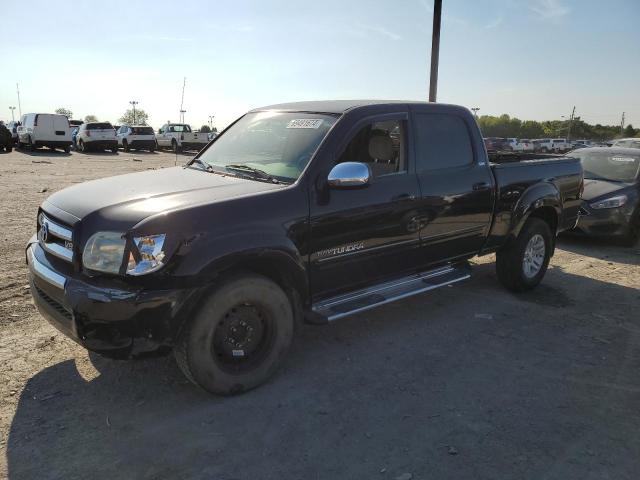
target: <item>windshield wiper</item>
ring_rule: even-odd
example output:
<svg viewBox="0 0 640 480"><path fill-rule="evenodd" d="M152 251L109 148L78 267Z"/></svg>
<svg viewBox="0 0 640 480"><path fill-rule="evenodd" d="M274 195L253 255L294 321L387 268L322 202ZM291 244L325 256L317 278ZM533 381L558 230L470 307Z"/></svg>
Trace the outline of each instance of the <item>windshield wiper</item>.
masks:
<svg viewBox="0 0 640 480"><path fill-rule="evenodd" d="M273 183L283 183L274 177L263 170L252 167L245 164L229 164L224 167L233 171L237 171L243 173L247 173L251 175L255 178L263 179Z"/></svg>

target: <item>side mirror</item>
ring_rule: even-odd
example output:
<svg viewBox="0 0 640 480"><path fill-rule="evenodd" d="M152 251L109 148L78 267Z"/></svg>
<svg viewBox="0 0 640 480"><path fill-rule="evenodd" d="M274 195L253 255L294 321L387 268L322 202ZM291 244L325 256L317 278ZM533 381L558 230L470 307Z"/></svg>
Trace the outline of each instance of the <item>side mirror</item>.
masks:
<svg viewBox="0 0 640 480"><path fill-rule="evenodd" d="M371 172L370 168L367 164L359 162L346 162L335 165L327 177L328 183L331 188L350 188L367 186L370 182L371 176Z"/></svg>

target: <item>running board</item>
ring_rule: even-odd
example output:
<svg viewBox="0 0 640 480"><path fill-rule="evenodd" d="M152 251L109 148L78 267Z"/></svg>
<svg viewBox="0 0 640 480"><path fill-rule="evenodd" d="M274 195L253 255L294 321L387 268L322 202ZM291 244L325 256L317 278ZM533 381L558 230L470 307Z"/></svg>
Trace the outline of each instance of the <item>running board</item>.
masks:
<svg viewBox="0 0 640 480"><path fill-rule="evenodd" d="M415 274L346 294L326 299L314 304L312 308L313 313L328 321L332 321L404 298L458 282L470 278L470 265L466 263L451 265L428 271Z"/></svg>

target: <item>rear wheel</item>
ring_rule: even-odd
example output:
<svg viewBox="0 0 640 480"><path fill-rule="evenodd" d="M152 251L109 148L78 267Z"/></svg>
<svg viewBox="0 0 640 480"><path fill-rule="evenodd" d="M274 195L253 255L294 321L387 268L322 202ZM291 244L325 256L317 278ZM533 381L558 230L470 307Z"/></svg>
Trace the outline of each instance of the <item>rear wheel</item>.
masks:
<svg viewBox="0 0 640 480"><path fill-rule="evenodd" d="M32 138L30 136L29 139L29 147L31 151L36 151L37 149L36 145L33 142Z"/></svg>
<svg viewBox="0 0 640 480"><path fill-rule="evenodd" d="M180 368L188 379L209 392L222 395L233 395L257 387L273 375L283 360L292 342L294 329L294 317L289 298L279 286L267 278L257 275L244 275L234 277L217 287L185 327L174 349L175 357Z"/></svg>
<svg viewBox="0 0 640 480"><path fill-rule="evenodd" d="M117 144L115 147L111 148L111 152L115 154L116 153L118 153L118 149Z"/></svg>
<svg viewBox="0 0 640 480"><path fill-rule="evenodd" d="M78 148L80 152L84 153L86 152L85 147L85 145L82 139L78 143Z"/></svg>
<svg viewBox="0 0 640 480"><path fill-rule="evenodd" d="M129 146L127 141L125 140L123 140L123 149L125 152L129 152Z"/></svg>
<svg viewBox="0 0 640 480"><path fill-rule="evenodd" d="M529 218L523 227L517 238L496 253L496 268L498 279L508 289L515 292L522 292L532 289L538 285L546 273L551 254L553 237L549 225L539 218Z"/></svg>
<svg viewBox="0 0 640 480"><path fill-rule="evenodd" d="M71 148L69 147L71 146L65 146L64 148L64 152L68 154L69 153L70 153Z"/></svg>

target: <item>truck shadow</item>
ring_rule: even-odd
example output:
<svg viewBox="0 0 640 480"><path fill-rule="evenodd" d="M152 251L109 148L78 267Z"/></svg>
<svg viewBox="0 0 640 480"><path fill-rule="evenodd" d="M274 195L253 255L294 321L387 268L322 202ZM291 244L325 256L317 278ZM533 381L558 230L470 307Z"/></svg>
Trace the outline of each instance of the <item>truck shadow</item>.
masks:
<svg viewBox="0 0 640 480"><path fill-rule="evenodd" d="M572 235L563 235L558 239L557 248L581 255L621 263L632 265L640 265L640 241L634 246L627 246L622 244L619 240L595 238Z"/></svg>
<svg viewBox="0 0 640 480"><path fill-rule="evenodd" d="M67 153L60 149L53 150L44 148L38 149L34 151L23 149L15 149L15 151L29 156L36 157L49 157L53 155L64 157L71 156L71 153Z"/></svg>
<svg viewBox="0 0 640 480"><path fill-rule="evenodd" d="M90 359L99 374L89 381L82 377L71 359L44 369L29 379L20 397L7 440L8 478L372 478L384 468L392 478L404 472L413 472L414 478L488 478L498 473L501 478L593 478L598 477L625 478L637 469L640 456L640 419L637 414L640 390L640 329L628 316L640 307L639 290L567 273L552 267L540 289L520 297L504 291L495 278L492 264L474 265L474 278L467 283L411 298L327 326L303 328L284 367L274 379L259 389L232 398L213 397L187 384L170 357L121 363L91 355ZM453 457L447 454L452 445L463 454ZM594 305L589 298L607 298Z"/></svg>

